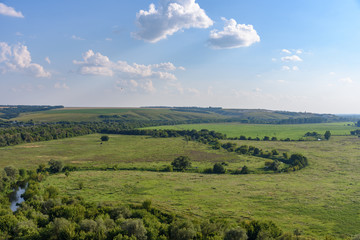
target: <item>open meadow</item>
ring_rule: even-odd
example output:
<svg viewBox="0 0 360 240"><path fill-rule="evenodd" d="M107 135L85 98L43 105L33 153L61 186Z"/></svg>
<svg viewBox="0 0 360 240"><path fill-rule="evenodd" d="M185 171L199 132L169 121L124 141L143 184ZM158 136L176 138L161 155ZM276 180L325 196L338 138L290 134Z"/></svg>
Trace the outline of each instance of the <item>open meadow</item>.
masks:
<svg viewBox="0 0 360 240"><path fill-rule="evenodd" d="M258 137L261 139L265 136L273 137L277 137L279 139L284 139L289 138L293 140L297 140L301 138L308 132L317 132L320 134L324 134L327 129L331 131L332 135L350 135L350 131L357 129L352 122L341 122L339 123L327 123L305 124L278 125L274 124L253 124L231 123L202 124L185 124L169 126L164 126L148 127L148 129L163 129L186 130L190 130L194 129L197 130L206 129L211 130L225 134L229 137L240 137L241 135L254 138Z"/></svg>
<svg viewBox="0 0 360 240"><path fill-rule="evenodd" d="M83 197L87 201L93 202L126 203L140 203L149 198L157 208L195 219L215 218L224 218L233 221L247 219L272 220L285 231L301 230L304 235L316 237L331 235L341 238L359 233L360 225L360 165L359 138L352 136L336 136L327 141L285 142L273 141L231 141L239 145L251 145L267 150L277 149L281 151L303 153L309 160L309 166L296 172L266 174L260 171L254 174L243 175L164 172L156 172L169 164L177 155L188 155L192 160L193 168L203 169L212 166L214 162L229 162L228 169L240 167L245 164L251 169L263 168L265 159L250 156L238 155L220 150L212 150L209 146L191 141L187 142L180 138L154 138L143 136L110 135L110 141L100 144L100 134L84 136L66 139L24 144L8 147L0 148L1 167L9 165L34 169L41 163L46 163L51 159L60 160L64 163L83 168L83 170L73 172L67 177L62 173L48 176L42 184L55 186L64 194ZM138 171L113 171L112 166L116 169L130 169L136 167ZM81 181L84 187L80 190L78 186ZM152 171L139 171L148 169ZM108 169L103 171L98 168Z"/></svg>

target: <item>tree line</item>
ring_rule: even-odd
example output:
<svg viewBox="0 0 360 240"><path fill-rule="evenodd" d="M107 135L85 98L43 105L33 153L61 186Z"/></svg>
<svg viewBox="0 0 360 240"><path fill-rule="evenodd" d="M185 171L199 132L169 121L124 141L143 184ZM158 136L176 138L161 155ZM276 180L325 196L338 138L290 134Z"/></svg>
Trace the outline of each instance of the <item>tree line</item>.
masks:
<svg viewBox="0 0 360 240"><path fill-rule="evenodd" d="M64 106L57 106L39 105L0 105L0 113L2 113L0 116L1 118L5 119L9 119L13 118L18 117L20 113L32 112L45 111L53 109L64 108Z"/></svg>

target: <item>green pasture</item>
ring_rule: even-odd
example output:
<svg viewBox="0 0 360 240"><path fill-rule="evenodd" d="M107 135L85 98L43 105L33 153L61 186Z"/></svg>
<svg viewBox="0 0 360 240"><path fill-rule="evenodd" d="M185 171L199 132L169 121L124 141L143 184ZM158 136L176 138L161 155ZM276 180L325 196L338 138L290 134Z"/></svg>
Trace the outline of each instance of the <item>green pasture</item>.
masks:
<svg viewBox="0 0 360 240"><path fill-rule="evenodd" d="M0 148L0 168L11 165L20 168L29 168L34 169L41 163L47 164L50 159L59 160L65 164L86 168L109 168L115 166L118 168L132 168L161 169L169 165L173 159L180 155L185 155L190 157L193 162L193 167L201 169L211 167L216 162L230 162L232 168L242 167L248 161L253 169L263 167L265 160L252 157L243 157L241 158L234 153L229 153L224 150L223 151L213 150L207 145L191 141L187 142L179 138L154 138L146 136L138 136L110 135L110 140L101 144L100 137L103 135L97 134L78 137L44 142L38 142Z"/></svg>
<svg viewBox="0 0 360 240"><path fill-rule="evenodd" d="M332 235L342 239L346 236L360 233L360 141L356 136L333 137L330 141L308 142L261 142L235 141L238 145L249 144L268 150L275 148L285 151L302 153L309 158L309 166L297 172L277 174L221 175L190 173L170 173L139 171L86 171L72 172L68 178L63 174L52 175L42 184L57 186L62 192L72 195L81 196L91 202L113 202L140 203L147 199L151 199L154 205L160 209L195 218L227 218L235 220L246 219L272 220L286 231L301 230L303 234L316 237L328 235ZM79 190L78 186L79 182L84 182L84 189Z"/></svg>
<svg viewBox="0 0 360 240"><path fill-rule="evenodd" d="M114 119L131 120L172 120L170 121L179 120L204 119L213 119L224 118L226 117L213 113L205 113L187 112L173 111L169 109L158 109L136 108L65 108L61 109L57 109L46 111L27 113L22 113L19 117L12 119L19 121L26 121L33 120L36 122L46 122L69 121L100 121L104 119L98 117L101 115L113 116L114 115L119 116Z"/></svg>
<svg viewBox="0 0 360 240"><path fill-rule="evenodd" d="M348 122L343 122L339 123L329 123L307 124L278 125L272 124L252 124L230 123L202 124L186 124L170 126L163 126L149 127L149 129L163 129L186 130L190 130L194 129L197 130L206 129L211 130L225 134L229 137L238 137L242 135L248 137L254 138L258 137L262 139L264 136L275 137L279 139L284 139L289 138L293 140L297 140L304 136L305 133L310 132L317 132L321 134L325 134L325 131L330 130L333 135L350 135L350 131L357 129L354 125L354 123Z"/></svg>

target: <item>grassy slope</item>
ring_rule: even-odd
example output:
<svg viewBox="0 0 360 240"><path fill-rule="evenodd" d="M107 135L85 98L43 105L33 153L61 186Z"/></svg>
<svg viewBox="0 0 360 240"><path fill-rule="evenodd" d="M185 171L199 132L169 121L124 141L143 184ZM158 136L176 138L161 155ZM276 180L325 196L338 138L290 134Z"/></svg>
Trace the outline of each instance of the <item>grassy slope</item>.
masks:
<svg viewBox="0 0 360 240"><path fill-rule="evenodd" d="M330 130L333 135L350 135L350 131L356 129L354 126L347 126L347 124L354 124L352 123L330 123L308 124L279 125L267 124L251 124L229 123L224 124L220 123L218 124L187 124L171 126L166 126L148 127L151 129L175 129L180 130L187 129L191 130L193 129L198 130L205 129L212 130L226 134L229 137L238 137L242 135L253 138L258 137L262 138L263 136L276 137L279 139L283 139L287 138L294 139L298 139L304 136L305 133L315 131L321 134L325 134L325 131Z"/></svg>
<svg viewBox="0 0 360 240"><path fill-rule="evenodd" d="M304 153L309 159L311 165L300 171L287 174L216 175L212 175L185 173L166 173L122 171L103 171L73 172L68 179L62 174L49 177L44 185L55 185L65 192L74 195L80 195L91 201L111 201L140 202L146 199L151 199L157 207L196 217L226 217L236 219L246 218L265 219L272 220L284 229L290 231L297 228L310 235L317 236L323 236L329 234L342 238L346 234L354 234L359 233L360 225L359 217L360 209L360 164L359 139L354 137L334 137L330 141L314 142L257 142L256 145L265 149L279 148L285 151L298 152ZM84 181L86 189L78 190L77 185L79 181ZM240 145L248 143L243 141L235 141Z"/></svg>
<svg viewBox="0 0 360 240"><path fill-rule="evenodd" d="M131 119L138 120L178 120L201 119L214 119L223 118L225 117L214 113L207 114L205 113L192 113L184 112L172 111L168 109L152 109L130 108L66 108L62 109L58 109L54 110L31 113L25 113L14 119L14 120L23 121L33 120L39 122L71 121L98 121L102 120L98 115L106 115L110 116L117 115L121 118L116 119L122 119L127 120Z"/></svg>

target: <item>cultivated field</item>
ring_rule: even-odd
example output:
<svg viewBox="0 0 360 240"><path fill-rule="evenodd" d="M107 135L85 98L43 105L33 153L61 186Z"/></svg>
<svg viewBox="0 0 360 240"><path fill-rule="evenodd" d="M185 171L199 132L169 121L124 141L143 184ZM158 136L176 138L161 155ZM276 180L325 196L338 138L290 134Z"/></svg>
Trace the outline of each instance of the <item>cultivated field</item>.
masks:
<svg viewBox="0 0 360 240"><path fill-rule="evenodd" d="M277 125L273 124L252 124L230 123L204 124L185 124L170 126L163 126L149 127L149 129L165 129L186 130L190 130L194 129L197 130L206 129L211 130L225 134L229 137L238 137L242 135L248 137L254 138L258 137L262 139L264 136L275 137L279 139L283 139L288 138L296 140L304 136L305 133L310 132L317 132L321 134L325 134L325 131L330 130L333 135L350 135L350 131L357 129L352 122L342 122L340 123L330 123L308 124Z"/></svg>

